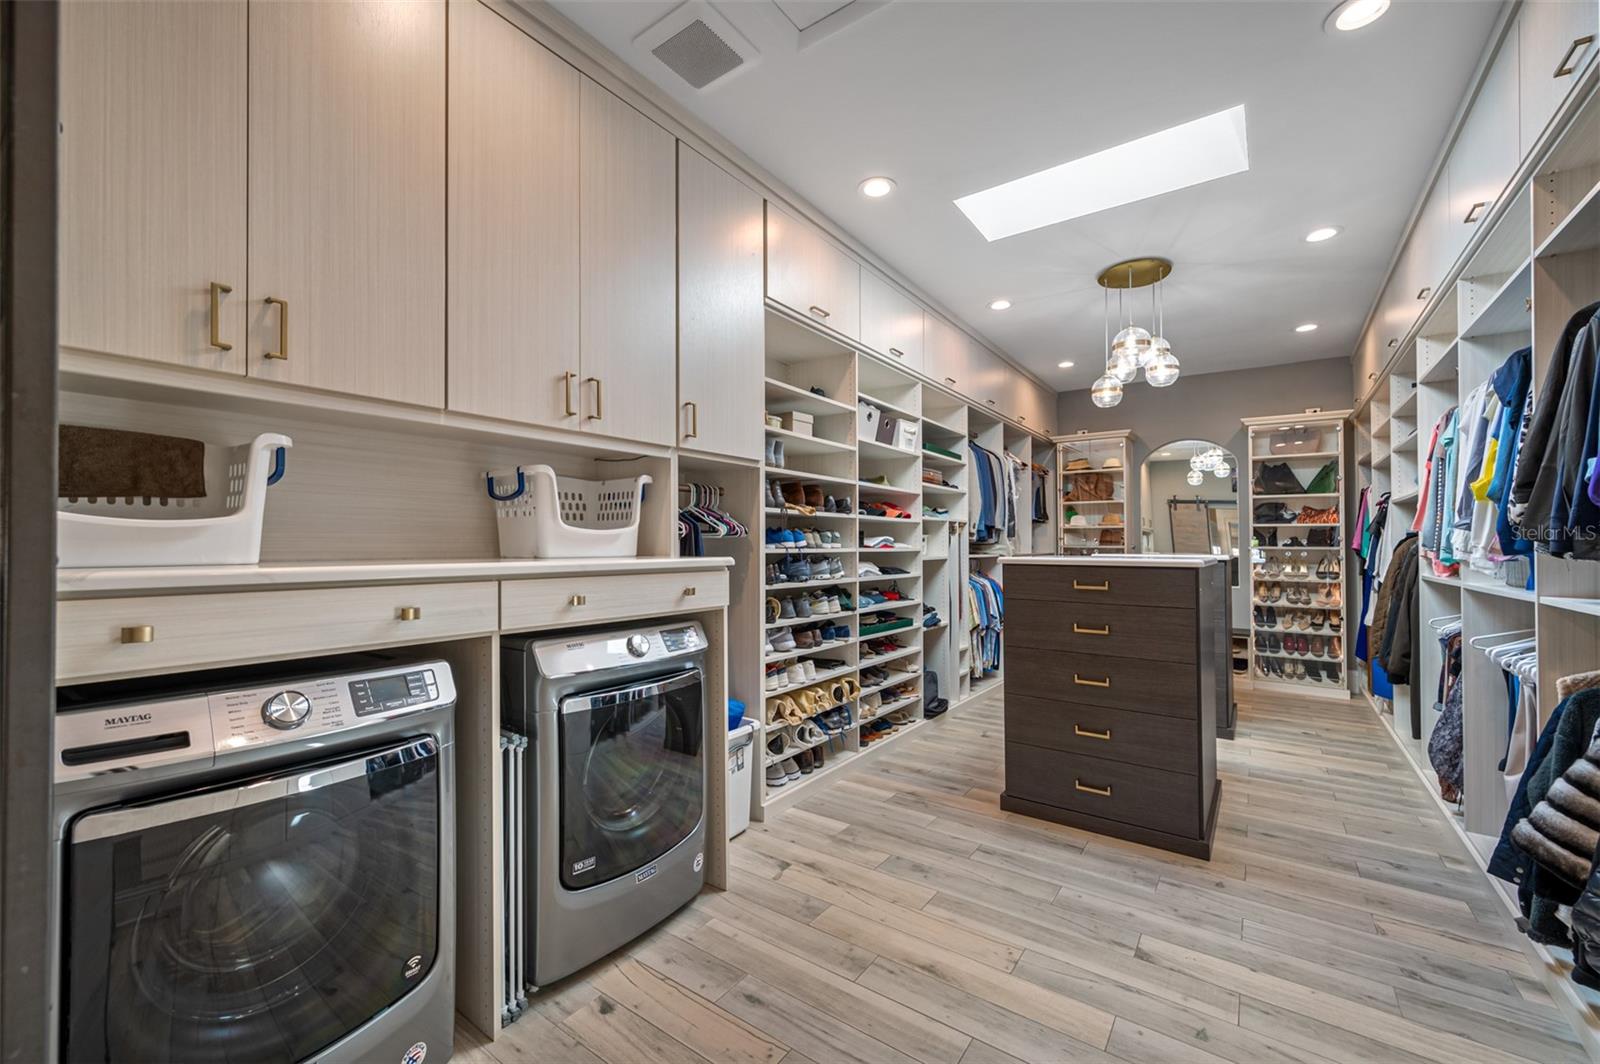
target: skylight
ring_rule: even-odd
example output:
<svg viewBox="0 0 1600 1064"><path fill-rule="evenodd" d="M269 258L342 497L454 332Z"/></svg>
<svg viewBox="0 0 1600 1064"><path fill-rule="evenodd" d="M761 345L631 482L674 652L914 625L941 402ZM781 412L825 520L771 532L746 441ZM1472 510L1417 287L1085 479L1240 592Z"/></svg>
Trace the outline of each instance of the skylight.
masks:
<svg viewBox="0 0 1600 1064"><path fill-rule="evenodd" d="M1239 105L957 199L955 203L989 242L1003 238L1249 170L1245 108Z"/></svg>

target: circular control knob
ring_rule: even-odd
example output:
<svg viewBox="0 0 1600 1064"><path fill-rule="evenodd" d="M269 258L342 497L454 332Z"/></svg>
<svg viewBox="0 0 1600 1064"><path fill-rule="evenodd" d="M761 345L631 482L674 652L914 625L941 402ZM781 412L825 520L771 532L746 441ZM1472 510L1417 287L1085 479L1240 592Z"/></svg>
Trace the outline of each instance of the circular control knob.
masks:
<svg viewBox="0 0 1600 1064"><path fill-rule="evenodd" d="M648 638L639 634L635 634L628 637L626 647L629 653L636 658L641 658L647 655L650 649L650 642Z"/></svg>
<svg viewBox="0 0 1600 1064"><path fill-rule="evenodd" d="M269 726L281 730L289 730L301 726L311 713L312 703L302 692L287 690L274 695L262 704L262 718Z"/></svg>

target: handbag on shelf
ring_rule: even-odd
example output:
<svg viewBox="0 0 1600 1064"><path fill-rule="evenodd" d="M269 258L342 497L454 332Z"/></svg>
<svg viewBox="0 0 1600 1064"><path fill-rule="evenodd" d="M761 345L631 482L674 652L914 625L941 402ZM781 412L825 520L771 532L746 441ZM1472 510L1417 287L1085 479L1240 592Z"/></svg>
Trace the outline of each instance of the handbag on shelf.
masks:
<svg viewBox="0 0 1600 1064"><path fill-rule="evenodd" d="M1264 463L1258 471L1255 479L1254 490L1259 495L1274 495L1301 494L1306 491L1287 463Z"/></svg>

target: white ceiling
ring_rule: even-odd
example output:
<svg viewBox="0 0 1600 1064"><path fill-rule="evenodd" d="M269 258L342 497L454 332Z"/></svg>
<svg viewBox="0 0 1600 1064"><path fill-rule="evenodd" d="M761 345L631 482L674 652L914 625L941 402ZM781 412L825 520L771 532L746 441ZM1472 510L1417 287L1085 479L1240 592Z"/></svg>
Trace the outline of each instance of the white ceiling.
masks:
<svg viewBox="0 0 1600 1064"><path fill-rule="evenodd" d="M1380 21L1353 34L1323 32L1333 0L1129 0L1070 2L894 0L801 48L796 22L768 0L738 0L714 5L761 51L760 62L697 93L631 44L633 37L677 6L676 0L556 0L553 5L1017 361L1060 390L1086 388L1100 370L1104 341L1097 271L1120 258L1158 254L1176 263L1166 289L1166 333L1188 374L1349 355L1500 6L1488 0L1398 0ZM1247 107L1250 171L988 244L951 202L958 197L1242 102ZM899 184L886 200L866 200L856 189L862 178L882 174ZM1324 224L1344 226L1344 234L1324 244L1305 244L1305 232ZM990 312L988 302L1003 295L1014 303L1008 312ZM1295 334L1295 324L1318 322L1314 333Z"/></svg>

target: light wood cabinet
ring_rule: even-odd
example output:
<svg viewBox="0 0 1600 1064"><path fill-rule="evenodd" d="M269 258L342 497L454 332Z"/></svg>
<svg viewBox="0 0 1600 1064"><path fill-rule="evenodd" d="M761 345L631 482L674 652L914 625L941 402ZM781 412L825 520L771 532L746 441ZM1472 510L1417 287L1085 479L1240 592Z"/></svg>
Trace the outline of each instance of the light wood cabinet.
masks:
<svg viewBox="0 0 1600 1064"><path fill-rule="evenodd" d="M924 372L930 378L960 393L969 394L974 383L969 368L969 338L961 331L943 319L927 313L924 319L925 327Z"/></svg>
<svg viewBox="0 0 1600 1064"><path fill-rule="evenodd" d="M1520 155L1530 152L1554 115L1600 49L1600 8L1591 0L1524 0L1517 17L1519 65Z"/></svg>
<svg viewBox="0 0 1600 1064"><path fill-rule="evenodd" d="M381 3L249 3L249 244L248 373L262 378L340 392L438 407L445 401L446 41L445 6L426 0L385 0Z"/></svg>
<svg viewBox="0 0 1600 1064"><path fill-rule="evenodd" d="M1462 128L1448 161L1449 199L1447 249L1453 247L1459 253L1483 219L1488 217L1519 161L1518 64L1517 29L1514 25L1500 46Z"/></svg>
<svg viewBox="0 0 1600 1064"><path fill-rule="evenodd" d="M894 360L897 364L919 372L924 369L924 313L921 306L873 272L863 269L861 273L860 290L861 341L867 347Z"/></svg>
<svg viewBox="0 0 1600 1064"><path fill-rule="evenodd" d="M581 374L579 335L579 73L484 4L469 2L450 5L448 197L448 405L451 409L553 427L578 429L577 393Z"/></svg>
<svg viewBox="0 0 1600 1064"><path fill-rule="evenodd" d="M967 343L966 364L971 385L961 389L970 401L994 413L1006 413L1009 365L978 343L969 339Z"/></svg>
<svg viewBox="0 0 1600 1064"><path fill-rule="evenodd" d="M587 77L582 79L580 114L580 340L583 384L579 406L584 430L666 446L676 442L676 241L675 140L669 133Z"/></svg>
<svg viewBox="0 0 1600 1064"><path fill-rule="evenodd" d="M681 142L678 146L678 389L680 411L677 440L681 445L719 454L756 459L762 454L764 436L758 415L763 401L764 343L763 276L763 201L760 195Z"/></svg>
<svg viewBox="0 0 1600 1064"><path fill-rule="evenodd" d="M1426 287L1430 289L1428 299L1452 266L1460 249L1451 250L1450 242L1449 195L1447 177L1442 173L1431 190L1423 206L1411 239L1417 250L1415 257L1415 279L1420 283L1414 294Z"/></svg>
<svg viewBox="0 0 1600 1064"><path fill-rule="evenodd" d="M247 16L244 4L74 2L61 7L60 270L59 343L67 347L239 374L245 369Z"/></svg>
<svg viewBox="0 0 1600 1064"><path fill-rule="evenodd" d="M857 262L809 223L799 220L768 200L766 207L766 296L831 330L851 338L859 338L861 321L860 306L861 270Z"/></svg>

